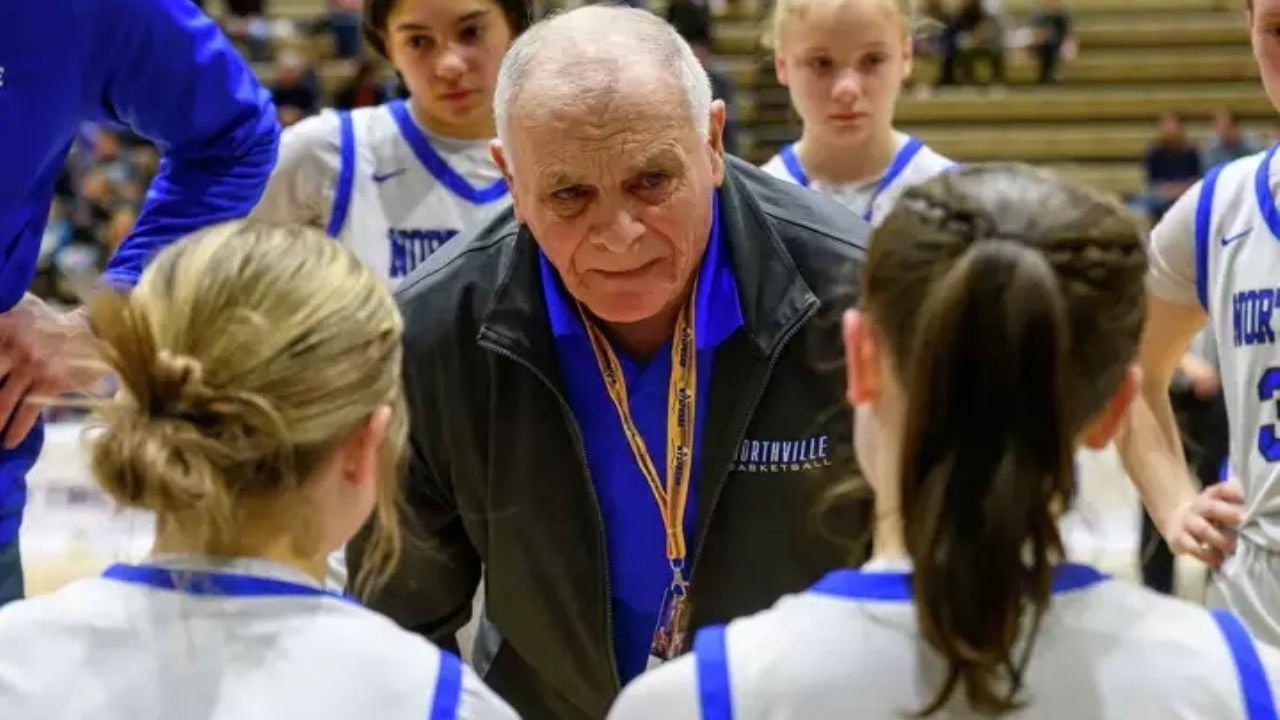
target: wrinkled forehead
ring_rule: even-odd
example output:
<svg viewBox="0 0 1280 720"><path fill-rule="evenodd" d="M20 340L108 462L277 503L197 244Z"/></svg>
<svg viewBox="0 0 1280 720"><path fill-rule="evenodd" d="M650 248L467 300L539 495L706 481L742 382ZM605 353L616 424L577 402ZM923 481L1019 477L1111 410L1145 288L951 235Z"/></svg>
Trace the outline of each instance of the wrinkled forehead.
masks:
<svg viewBox="0 0 1280 720"><path fill-rule="evenodd" d="M688 101L673 70L609 62L597 63L562 63L536 71L522 88L511 118L509 129L517 166L539 169L553 165L565 167L580 165L623 167L636 164L639 158L659 149L676 150L698 142L700 136L691 118Z"/></svg>

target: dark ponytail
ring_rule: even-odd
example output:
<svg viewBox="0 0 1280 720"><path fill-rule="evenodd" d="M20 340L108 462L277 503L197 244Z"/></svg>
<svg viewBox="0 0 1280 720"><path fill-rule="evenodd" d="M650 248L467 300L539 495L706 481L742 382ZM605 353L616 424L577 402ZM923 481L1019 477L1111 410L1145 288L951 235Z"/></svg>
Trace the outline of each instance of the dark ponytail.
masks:
<svg viewBox="0 0 1280 720"><path fill-rule="evenodd" d="M970 165L907 190L875 233L861 277L860 306L887 345L895 374L907 394L899 482L904 539L913 565L913 590L922 637L946 663L944 682L919 715L942 711L961 689L969 709L985 715L999 715L1020 707L1025 664L1051 597L1052 567L1064 558L1056 519L1066 509L1074 482L1072 466L1076 438L1113 395L1135 358L1144 315L1145 251L1135 220L1118 203L1089 189L1021 164Z"/></svg>
<svg viewBox="0 0 1280 720"><path fill-rule="evenodd" d="M920 316L913 361L904 376L910 395L902 453L902 486L906 543L915 568L913 581L922 635L949 660L945 683L922 714L937 712L962 685L973 710L995 714L1017 707L1015 696L1021 683L1021 664L1012 658L1029 605L1034 623L1046 609L1051 591L1051 566L1062 557L1062 545L1052 511L1070 482L1073 446L1065 414L1063 373L1066 363L1067 317L1054 271L1039 252L1018 243L981 241L967 249L928 295Z"/></svg>

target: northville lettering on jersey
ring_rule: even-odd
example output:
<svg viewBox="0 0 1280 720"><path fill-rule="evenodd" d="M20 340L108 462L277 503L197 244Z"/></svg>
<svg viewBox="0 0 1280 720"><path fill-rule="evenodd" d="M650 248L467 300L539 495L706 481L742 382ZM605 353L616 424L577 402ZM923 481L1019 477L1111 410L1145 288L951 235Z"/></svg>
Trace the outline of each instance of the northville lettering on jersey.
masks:
<svg viewBox="0 0 1280 720"><path fill-rule="evenodd" d="M1272 324L1272 316L1277 304L1280 300L1280 289L1266 288L1262 289L1242 291L1232 294L1233 343L1235 347L1276 344L1276 336Z"/></svg>
<svg viewBox="0 0 1280 720"><path fill-rule="evenodd" d="M419 264L459 232L453 229L400 229L394 228L387 231L390 245L390 263L389 276L394 279L406 276Z"/></svg>

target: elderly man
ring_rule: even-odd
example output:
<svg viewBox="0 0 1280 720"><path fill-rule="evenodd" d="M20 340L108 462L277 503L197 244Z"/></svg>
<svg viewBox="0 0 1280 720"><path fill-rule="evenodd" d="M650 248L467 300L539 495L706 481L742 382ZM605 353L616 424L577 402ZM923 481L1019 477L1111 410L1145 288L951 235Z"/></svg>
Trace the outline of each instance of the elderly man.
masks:
<svg viewBox="0 0 1280 720"><path fill-rule="evenodd" d="M593 5L557 16L526 31L505 57L494 97L499 138L493 153L511 188L513 207L438 251L398 294L406 323L405 371L413 437L406 494L412 522L431 542L409 553L373 606L447 646L468 618L483 569L487 601L475 659L486 680L530 720L602 718L623 682L682 649L689 630L762 609L849 560L850 544L828 538L821 528L865 526L864 506L827 508L822 500L838 479L833 454L851 435L848 415L837 411L843 388L829 362L838 356L838 330L822 310L855 279L868 226L820 195L779 182L722 152L725 106L712 100L707 75L688 45L663 20L643 11Z"/></svg>

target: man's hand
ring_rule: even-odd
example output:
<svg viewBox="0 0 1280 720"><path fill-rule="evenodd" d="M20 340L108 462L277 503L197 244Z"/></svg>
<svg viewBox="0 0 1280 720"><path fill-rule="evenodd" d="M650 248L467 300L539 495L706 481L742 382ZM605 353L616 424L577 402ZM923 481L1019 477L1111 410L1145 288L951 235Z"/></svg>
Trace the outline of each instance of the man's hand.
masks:
<svg viewBox="0 0 1280 720"><path fill-rule="evenodd" d="M71 390L88 388L100 374L89 363L94 357L92 333L84 316L77 311L66 313L55 310L28 292L16 306L0 315L0 427L5 428L4 447L10 450L23 441L38 420L41 409L39 404L27 401L29 397L53 398Z"/></svg>
<svg viewBox="0 0 1280 720"><path fill-rule="evenodd" d="M1177 506L1161 524L1161 531L1173 553L1193 555L1215 569L1235 551L1237 531L1244 519L1244 496L1242 488L1236 481L1217 483L1206 488L1193 498Z"/></svg>

